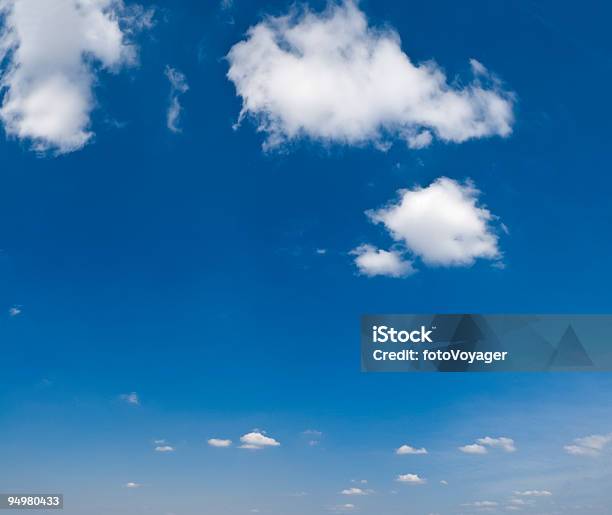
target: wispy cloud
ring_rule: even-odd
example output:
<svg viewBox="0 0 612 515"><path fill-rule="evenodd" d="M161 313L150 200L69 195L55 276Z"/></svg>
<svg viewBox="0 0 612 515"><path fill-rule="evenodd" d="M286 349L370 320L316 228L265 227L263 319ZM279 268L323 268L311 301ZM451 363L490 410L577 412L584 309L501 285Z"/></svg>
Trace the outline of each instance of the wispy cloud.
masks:
<svg viewBox="0 0 612 515"><path fill-rule="evenodd" d="M120 399L128 404L133 405L140 405L140 400L139 396L136 392L132 392L127 394L122 394L120 395Z"/></svg>
<svg viewBox="0 0 612 515"><path fill-rule="evenodd" d="M602 452L612 441L612 433L599 435L592 435L574 439L573 444L565 445L564 449L566 453L577 456L587 456L594 457L599 456Z"/></svg>
<svg viewBox="0 0 612 515"><path fill-rule="evenodd" d="M168 109L167 110L167 126L169 130L175 133L183 132L180 126L180 119L183 109L180 100L181 95L189 90L185 75L173 67L166 66L165 70L165 74L169 81L171 86Z"/></svg>
<svg viewBox="0 0 612 515"><path fill-rule="evenodd" d="M475 443L459 447L460 451L467 454L488 454L488 448L500 449L508 453L516 452L516 447L513 439L506 437L493 438L488 436L486 437L477 439Z"/></svg>

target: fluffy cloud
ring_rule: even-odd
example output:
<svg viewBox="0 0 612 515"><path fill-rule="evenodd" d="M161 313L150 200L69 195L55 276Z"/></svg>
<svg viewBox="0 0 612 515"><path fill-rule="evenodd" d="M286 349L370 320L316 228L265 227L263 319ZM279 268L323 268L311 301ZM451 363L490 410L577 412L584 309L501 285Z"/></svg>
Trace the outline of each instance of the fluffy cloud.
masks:
<svg viewBox="0 0 612 515"><path fill-rule="evenodd" d="M486 448L486 447L483 446L478 444L470 444L463 446L459 447L459 450L464 453L469 454L485 454L488 452Z"/></svg>
<svg viewBox="0 0 612 515"><path fill-rule="evenodd" d="M167 66L165 70L165 74L169 81L171 86L169 105L167 111L167 126L169 130L176 133L183 132L179 124L182 111L182 107L180 103L180 96L189 90L185 75L174 68Z"/></svg>
<svg viewBox="0 0 612 515"><path fill-rule="evenodd" d="M10 317L14 317L19 316L22 312L22 311L21 307L17 306L14 306L9 309L9 315Z"/></svg>
<svg viewBox="0 0 612 515"><path fill-rule="evenodd" d="M488 436L486 437L477 439L476 443L463 446L458 448L460 451L467 454L487 454L489 448L497 448L509 453L516 451L515 443L513 439L504 437L493 438Z"/></svg>
<svg viewBox="0 0 612 515"><path fill-rule="evenodd" d="M377 248L368 244L363 244L351 251L350 254L356 256L354 261L361 274L371 277L380 275L398 278L405 277L415 273L412 262L403 258L401 252L394 250L389 251Z"/></svg>
<svg viewBox="0 0 612 515"><path fill-rule="evenodd" d="M371 210L366 213L372 222L381 224L387 229L394 240L405 247L412 255L420 257L425 264L435 266L470 266L477 258L496 260L501 257L498 245L498 238L490 224L496 218L487 208L478 205L479 190L469 181L463 184L442 176L427 187L418 187L399 191L399 199L378 210ZM398 253L395 257L395 262L402 262Z"/></svg>
<svg viewBox="0 0 612 515"><path fill-rule="evenodd" d="M0 13L3 23L0 36L0 59L5 59L6 64L1 73L0 85L5 91L0 112L0 118L7 134L30 142L36 151L52 150L59 154L82 148L93 136L90 125L90 115L95 105L93 89L99 67L111 71L135 62L135 47L128 42L128 35L137 27L150 23L150 14L138 8L127 9L121 0L0 0Z"/></svg>
<svg viewBox="0 0 612 515"><path fill-rule="evenodd" d="M564 450L569 454L579 456L590 456L592 457L599 456L607 445L612 442L612 433L604 435L592 435L575 439L573 444L564 446Z"/></svg>
<svg viewBox="0 0 612 515"><path fill-rule="evenodd" d="M399 475L395 478L397 482L412 484L423 484L427 481L426 480L418 476L418 474L402 474L404 475Z"/></svg>
<svg viewBox="0 0 612 515"><path fill-rule="evenodd" d="M515 443L513 439L505 437L494 438L488 437L481 438L477 440L478 444L489 447L502 449L506 452L515 452L516 450Z"/></svg>
<svg viewBox="0 0 612 515"><path fill-rule="evenodd" d="M244 435L239 439L243 444L239 447L243 449L258 450L263 449L267 447L275 447L280 446L279 442L273 438L267 436L260 432L255 431Z"/></svg>
<svg viewBox="0 0 612 515"><path fill-rule="evenodd" d="M207 442L209 446L220 448L226 448L231 446L232 445L232 441L228 439L224 439L212 438L207 441Z"/></svg>
<svg viewBox="0 0 612 515"><path fill-rule="evenodd" d="M415 448L409 445L403 445L397 449L396 452L397 455L421 455L428 454L428 451L424 448Z"/></svg>
<svg viewBox="0 0 612 515"><path fill-rule="evenodd" d="M124 487L130 489L134 489L141 488L142 486L141 484L133 482L129 482L124 485Z"/></svg>
<svg viewBox="0 0 612 515"><path fill-rule="evenodd" d="M227 56L230 66L228 74L243 102L240 118L251 116L268 136L264 147L271 148L303 136L321 141L354 144L374 143L384 149L394 137L403 139L413 148L426 147L435 137L448 142L462 142L473 138L510 135L513 122L513 95L503 90L497 80L476 60L470 60L473 80L463 87L449 83L442 69L433 61L416 64L403 52L398 34L391 29L369 26L366 16L352 0L331 3L324 13L314 13L307 8L295 9L285 16L268 17L248 30L246 39L233 46Z"/></svg>

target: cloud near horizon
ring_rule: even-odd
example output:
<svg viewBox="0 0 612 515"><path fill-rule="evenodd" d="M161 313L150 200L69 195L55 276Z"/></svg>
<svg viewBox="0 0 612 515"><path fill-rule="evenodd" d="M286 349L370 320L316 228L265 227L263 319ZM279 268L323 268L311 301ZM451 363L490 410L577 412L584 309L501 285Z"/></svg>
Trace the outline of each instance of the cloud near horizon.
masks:
<svg viewBox="0 0 612 515"><path fill-rule="evenodd" d="M261 432L257 431L253 431L244 435L240 438L241 444L240 449L259 450L270 447L276 447L281 446L279 442L273 438L267 436Z"/></svg>
<svg viewBox="0 0 612 515"><path fill-rule="evenodd" d="M514 95L504 89L479 61L470 59L472 80L463 87L449 82L441 67L432 60L415 65L402 49L399 35L392 28L371 26L357 2L347 0L340 3L330 2L326 10L318 14L307 7L294 8L284 16L269 16L249 29L245 39L232 47L227 56L230 67L227 75L242 100L240 119L251 116L260 131L266 134L265 148L270 149L302 137L318 141L351 145L374 144L384 150L396 139L404 140L410 148L425 148L436 138L445 142L460 143L470 139L494 136L508 136L512 133Z"/></svg>

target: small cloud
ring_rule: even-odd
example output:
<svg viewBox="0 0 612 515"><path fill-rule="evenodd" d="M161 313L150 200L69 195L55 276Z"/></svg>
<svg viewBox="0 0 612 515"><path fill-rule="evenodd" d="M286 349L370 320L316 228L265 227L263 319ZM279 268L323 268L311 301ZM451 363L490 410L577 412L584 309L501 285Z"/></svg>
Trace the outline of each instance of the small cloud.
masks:
<svg viewBox="0 0 612 515"><path fill-rule="evenodd" d="M341 495L356 496L363 496L368 495L372 493L372 490L365 490L360 488L354 487L350 487L352 488L345 489L340 492Z"/></svg>
<svg viewBox="0 0 612 515"><path fill-rule="evenodd" d="M319 255L323 255L327 254L327 249L321 248L317 248L315 252Z"/></svg>
<svg viewBox="0 0 612 515"><path fill-rule="evenodd" d="M465 507L484 508L494 508L498 506L499 505L497 502L493 501L474 501L476 502L463 504L461 505Z"/></svg>
<svg viewBox="0 0 612 515"><path fill-rule="evenodd" d="M445 480L440 480L440 484L444 486L447 486L448 484L449 483Z"/></svg>
<svg viewBox="0 0 612 515"><path fill-rule="evenodd" d="M343 512L352 511L356 508L355 504L347 503L345 504L333 506L329 508L329 511L336 512Z"/></svg>
<svg viewBox="0 0 612 515"><path fill-rule="evenodd" d="M396 454L399 455L423 455L428 454L428 451L424 448L415 448L409 445L403 445L397 449L396 450Z"/></svg>
<svg viewBox="0 0 612 515"><path fill-rule="evenodd" d="M256 450L260 450L269 447L275 447L280 446L279 442L273 438L267 436L261 432L255 431L244 435L239 439L243 444L239 447L243 449Z"/></svg>
<svg viewBox="0 0 612 515"><path fill-rule="evenodd" d="M133 405L140 405L140 400L138 395L136 392L132 392L128 394L124 394L120 395L120 399L128 404Z"/></svg>
<svg viewBox="0 0 612 515"><path fill-rule="evenodd" d="M467 445L459 447L459 450L464 453L469 454L485 454L489 451L483 446L478 444L469 444L471 445Z"/></svg>
<svg viewBox="0 0 612 515"><path fill-rule="evenodd" d="M124 487L130 489L135 489L140 488L144 485L134 482L129 482L125 484Z"/></svg>
<svg viewBox="0 0 612 515"><path fill-rule="evenodd" d="M173 446L167 445L160 445L162 446L158 446L153 449L157 452L164 453L170 453L175 451L175 449Z"/></svg>
<svg viewBox="0 0 612 515"><path fill-rule="evenodd" d="M481 438L477 440L478 444L493 448L499 448L507 452L515 452L516 450L515 443L513 439L505 437L494 438L488 437Z"/></svg>
<svg viewBox="0 0 612 515"><path fill-rule="evenodd" d="M467 454L487 454L488 450L487 448L497 448L509 453L515 452L517 450L513 439L505 437L493 438L487 436L487 437L477 439L476 443L459 447L460 451Z"/></svg>
<svg viewBox="0 0 612 515"><path fill-rule="evenodd" d="M208 445L213 447L220 448L226 448L231 446L232 445L232 441L228 439L224 439L212 438L207 441Z"/></svg>
<svg viewBox="0 0 612 515"><path fill-rule="evenodd" d="M324 434L320 431L312 429L308 429L304 431L303 430L302 434L308 436L320 438Z"/></svg>
<svg viewBox="0 0 612 515"><path fill-rule="evenodd" d="M20 306L12 306L8 311L10 317L14 317L19 316L22 312L22 310Z"/></svg>
<svg viewBox="0 0 612 515"><path fill-rule="evenodd" d="M396 477L396 481L398 482L416 485L418 485L426 483L426 480L418 476L418 474L402 474L404 475L399 475Z"/></svg>
<svg viewBox="0 0 612 515"><path fill-rule="evenodd" d="M550 491L546 490L527 490L525 491L516 491L515 490L514 495L525 497L548 497L553 495ZM523 504L521 503L515 503L518 504Z"/></svg>
<svg viewBox="0 0 612 515"><path fill-rule="evenodd" d="M564 446L565 452L571 455L580 456L585 456L594 457L599 456L609 443L612 442L612 433L602 435L592 435L574 439L574 444Z"/></svg>
<svg viewBox="0 0 612 515"><path fill-rule="evenodd" d="M403 278L411 275L416 272L411 261L405 259L400 251L379 249L369 244L362 244L350 252L350 255L356 256L354 262L358 269L360 274L370 277L379 276L386 276L396 278Z"/></svg>

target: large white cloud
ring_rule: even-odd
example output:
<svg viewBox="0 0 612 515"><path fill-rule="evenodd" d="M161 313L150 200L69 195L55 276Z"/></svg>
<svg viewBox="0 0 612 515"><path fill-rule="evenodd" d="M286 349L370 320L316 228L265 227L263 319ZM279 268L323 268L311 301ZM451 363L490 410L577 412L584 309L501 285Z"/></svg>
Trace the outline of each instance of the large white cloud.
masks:
<svg viewBox="0 0 612 515"><path fill-rule="evenodd" d="M257 121L258 129L268 134L265 147L270 148L303 136L318 140L352 144L376 143L384 148L394 138L403 138L413 149L429 145L434 137L452 142L497 135L506 136L512 132L514 99L478 61L471 59L473 80L464 86L449 83L442 69L432 60L417 65L403 52L398 34L391 29L370 27L365 15L352 0L332 4L322 13L315 13L306 8L294 10L285 16L269 17L249 29L245 40L234 45L227 56L230 66L228 74L242 100L241 119L249 115Z"/></svg>
<svg viewBox="0 0 612 515"><path fill-rule="evenodd" d="M367 215L375 223L380 223L387 229L394 240L405 247L406 251L420 258L426 265L441 266L470 266L479 258L499 261L501 255L498 245L498 237L491 226L495 218L488 209L479 205L478 200L480 193L471 182L461 183L443 176L427 187L399 191L399 199L378 210L367 211ZM362 245L353 251L359 258L363 255L371 257L374 264L379 264L373 258L386 251L375 250L369 245ZM369 268L371 276L381 273L375 266L370 266L362 259L361 263L356 261L359 269ZM405 262L401 254L396 249L394 259L395 264ZM367 253L359 250L366 248Z"/></svg>
<svg viewBox="0 0 612 515"><path fill-rule="evenodd" d="M6 63L2 71L0 84L4 92L0 115L6 134L31 142L34 150L64 153L80 149L93 137L89 116L95 106L93 88L99 67L113 72L123 65L135 63L135 49L128 41L129 34L134 28L150 23L150 14L139 8L126 9L121 0L0 0L0 12L2 19L0 38L0 56Z"/></svg>

